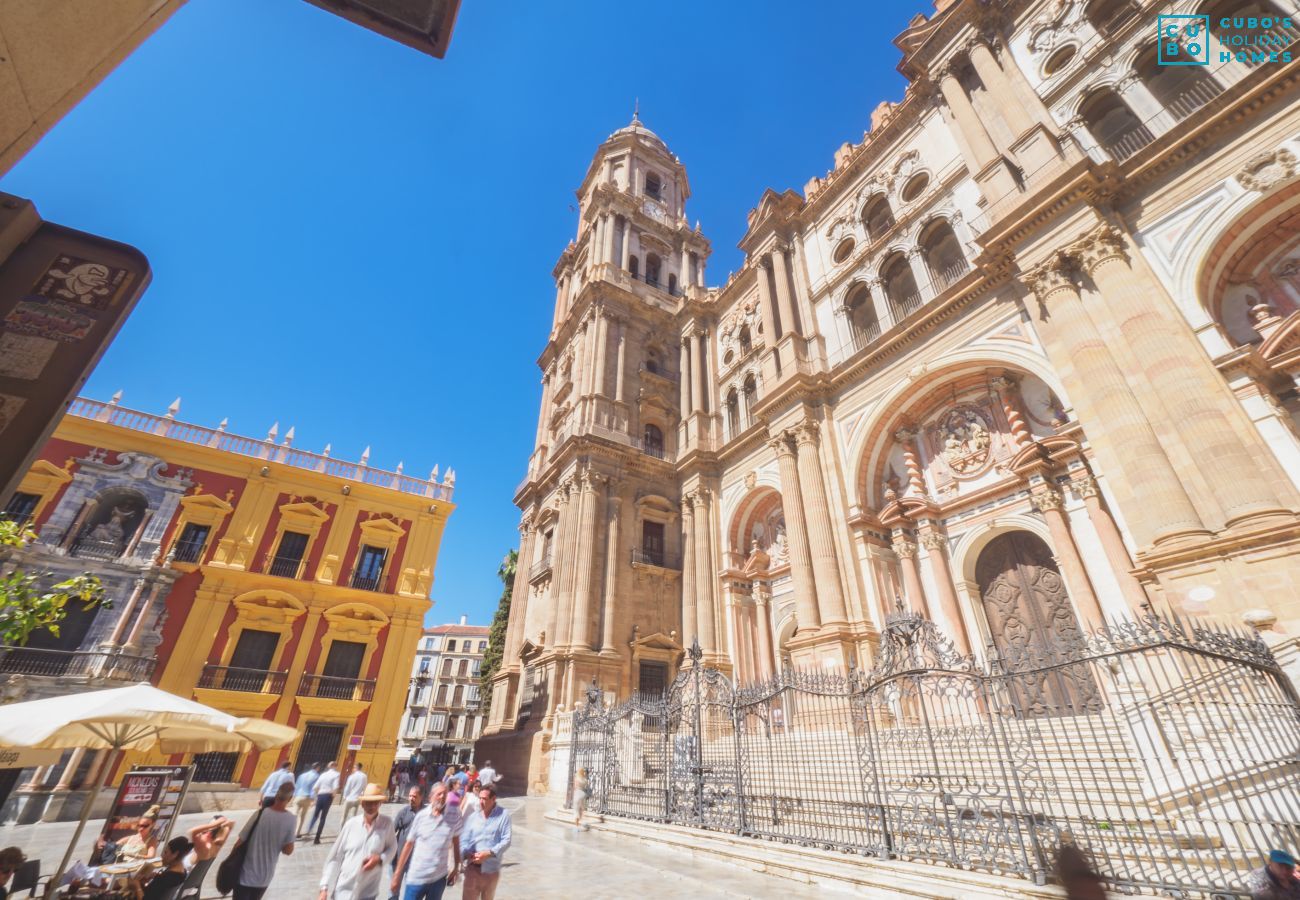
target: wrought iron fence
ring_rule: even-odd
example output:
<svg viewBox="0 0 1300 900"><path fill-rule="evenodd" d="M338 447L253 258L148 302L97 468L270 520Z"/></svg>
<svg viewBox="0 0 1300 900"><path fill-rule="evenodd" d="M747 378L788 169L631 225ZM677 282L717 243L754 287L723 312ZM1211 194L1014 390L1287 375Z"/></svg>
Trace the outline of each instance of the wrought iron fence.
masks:
<svg viewBox="0 0 1300 900"><path fill-rule="evenodd" d="M1103 877L1120 890L1159 890L1181 896L1242 894L1245 876L1271 847L1300 845L1300 703L1291 684L1258 637L1182 620L1152 617L1054 643L1031 643L994 653L986 663L959 654L933 624L915 615L899 615L887 623L872 670L844 675L788 671L768 681L737 687L720 672L702 666L698 645L690 651L690 663L661 696L636 696L607 708L596 685L573 717L569 775L587 769L592 808L603 814L685 825L884 858L902 858L1046 881L1062 841L1072 841L1088 854Z"/></svg>
<svg viewBox="0 0 1300 900"><path fill-rule="evenodd" d="M78 677L124 681L147 681L152 675L155 663L155 658L122 653L118 651L72 651L2 645L0 649L0 674L15 674L48 677Z"/></svg>

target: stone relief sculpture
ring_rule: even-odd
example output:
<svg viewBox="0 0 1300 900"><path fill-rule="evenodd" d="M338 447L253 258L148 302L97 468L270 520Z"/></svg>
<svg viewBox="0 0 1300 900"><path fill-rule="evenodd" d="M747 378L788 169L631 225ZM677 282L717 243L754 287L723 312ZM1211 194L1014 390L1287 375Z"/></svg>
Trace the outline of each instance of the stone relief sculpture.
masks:
<svg viewBox="0 0 1300 900"><path fill-rule="evenodd" d="M965 406L951 410L940 420L937 430L943 458L953 472L962 475L972 473L983 467L988 458L991 441L991 433L981 413L975 407Z"/></svg>

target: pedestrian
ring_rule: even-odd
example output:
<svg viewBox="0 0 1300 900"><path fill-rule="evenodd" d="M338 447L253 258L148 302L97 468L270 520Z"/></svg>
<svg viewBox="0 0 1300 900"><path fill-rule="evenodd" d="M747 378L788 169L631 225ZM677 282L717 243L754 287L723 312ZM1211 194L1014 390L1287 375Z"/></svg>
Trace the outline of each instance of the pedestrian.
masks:
<svg viewBox="0 0 1300 900"><path fill-rule="evenodd" d="M406 766L402 766L399 771L398 776L398 784L399 796L405 796L409 790L410 786L410 774Z"/></svg>
<svg viewBox="0 0 1300 900"><path fill-rule="evenodd" d="M304 827L307 822L309 812L313 805L313 794L321 775L322 765L318 762L312 764L310 768L295 780L294 808L297 818L297 837L303 837L307 832Z"/></svg>
<svg viewBox="0 0 1300 900"><path fill-rule="evenodd" d="M356 813L359 807L359 799L367 785L367 778L362 765L358 763L353 771L346 780L343 791L343 821L345 822Z"/></svg>
<svg viewBox="0 0 1300 900"><path fill-rule="evenodd" d="M392 860L397 849L393 821L378 812L388 796L378 784L368 783L359 798L362 814L345 821L327 859L322 876L319 900L377 900L382 886L384 856Z"/></svg>
<svg viewBox="0 0 1300 900"><path fill-rule="evenodd" d="M1247 879L1247 887L1251 892L1251 900L1300 900L1300 882L1296 874L1296 858L1290 853L1280 849L1273 849L1268 856L1268 860L1264 866L1250 873Z"/></svg>
<svg viewBox="0 0 1300 900"><path fill-rule="evenodd" d="M213 820L190 829L187 835L193 848L186 862L187 869L192 869L197 863L215 859L227 840L235 824L233 820L217 814Z"/></svg>
<svg viewBox="0 0 1300 900"><path fill-rule="evenodd" d="M233 900L262 900L272 880L280 855L288 856L293 854L296 822L294 815L287 808L294 791L292 783L282 783L275 795L271 806L262 808L246 825L236 843L236 848L247 842L248 846L233 894Z"/></svg>
<svg viewBox="0 0 1300 900"><path fill-rule="evenodd" d="M462 791L468 786L469 780L468 765L462 764L454 776L456 781L458 782Z"/></svg>
<svg viewBox="0 0 1300 900"><path fill-rule="evenodd" d="M394 828L399 857L415 817L423 809L425 800L424 793L417 787L410 787L407 796L408 803L394 816ZM398 869L398 858L392 859L393 879L400 883L405 873ZM397 891L392 891L390 900L400 900Z"/></svg>
<svg viewBox="0 0 1300 900"><path fill-rule="evenodd" d="M27 860L21 849L15 846L11 846L0 850L0 900L9 897L9 890L8 886L10 879Z"/></svg>
<svg viewBox="0 0 1300 900"><path fill-rule="evenodd" d="M179 836L170 840L161 851L161 867L141 873L128 884L128 888L134 895L142 900L169 900L184 883L187 876L187 872L184 861L194 847L187 837Z"/></svg>
<svg viewBox="0 0 1300 900"><path fill-rule="evenodd" d="M461 797L460 806L460 813L463 820L467 820L469 816L480 810L480 803L478 795L481 785L477 780L472 780L464 795Z"/></svg>
<svg viewBox="0 0 1300 900"><path fill-rule="evenodd" d="M287 783L293 784L295 780L291 769L291 763L286 760L274 771L270 774L264 782L261 789L262 807L270 806L281 784Z"/></svg>
<svg viewBox="0 0 1300 900"><path fill-rule="evenodd" d="M447 815L445 787L440 784L433 787L429 804L414 817L405 841L390 886L395 896L401 888L404 874L406 885L401 900L441 900L445 888L455 884L461 861L460 837L461 827L459 820ZM453 858L453 865L448 865L448 850Z"/></svg>
<svg viewBox="0 0 1300 900"><path fill-rule="evenodd" d="M1093 870L1089 861L1081 849L1075 844L1070 836L1065 835L1056 860L1056 876L1065 891L1068 900L1105 900L1106 893L1099 875Z"/></svg>
<svg viewBox="0 0 1300 900"><path fill-rule="evenodd" d="M153 859L157 854L157 839L154 832L160 810L158 804L148 808L136 823L136 832L124 840L119 846L117 856L118 861L135 861Z"/></svg>
<svg viewBox="0 0 1300 900"><path fill-rule="evenodd" d="M585 831L590 829L581 821L589 795L589 782L587 768L579 768L575 775L573 787L573 803L575 811L575 827L580 828Z"/></svg>
<svg viewBox="0 0 1300 900"><path fill-rule="evenodd" d="M336 762L330 761L314 786L315 808L307 829L308 834L315 828L314 844L320 844L324 826L328 813L339 787L339 775Z"/></svg>
<svg viewBox="0 0 1300 900"><path fill-rule="evenodd" d="M463 824L461 850L466 866L462 900L493 900L499 878L503 855L510 846L512 835L511 818L507 810L497 804L496 790L491 787L482 787L479 792L480 809L471 819Z"/></svg>
<svg viewBox="0 0 1300 900"><path fill-rule="evenodd" d="M486 760L483 768L478 771L477 778L482 785L496 787L500 777L493 767L491 760Z"/></svg>

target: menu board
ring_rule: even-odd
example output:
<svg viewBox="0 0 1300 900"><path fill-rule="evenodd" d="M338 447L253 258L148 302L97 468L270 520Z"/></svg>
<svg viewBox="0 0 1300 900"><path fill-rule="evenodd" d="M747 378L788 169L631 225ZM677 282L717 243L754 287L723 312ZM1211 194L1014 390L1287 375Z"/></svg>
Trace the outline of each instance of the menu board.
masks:
<svg viewBox="0 0 1300 900"><path fill-rule="evenodd" d="M169 767L132 767L124 777L91 858L90 865L95 866L104 862L103 853L105 844L111 842L120 846L129 838L137 833L137 823L152 807L157 807L157 820L151 836L160 846L169 840L173 823L180 810L193 773L193 765Z"/></svg>

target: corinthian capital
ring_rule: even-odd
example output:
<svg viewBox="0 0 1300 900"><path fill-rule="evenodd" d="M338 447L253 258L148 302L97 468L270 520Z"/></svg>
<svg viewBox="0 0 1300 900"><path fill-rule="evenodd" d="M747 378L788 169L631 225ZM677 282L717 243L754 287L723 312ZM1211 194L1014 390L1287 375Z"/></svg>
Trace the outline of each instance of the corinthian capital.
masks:
<svg viewBox="0 0 1300 900"><path fill-rule="evenodd" d="M908 559L913 558L917 555L918 547L916 543L905 539L897 539L892 542L893 549L898 557Z"/></svg>
<svg viewBox="0 0 1300 900"><path fill-rule="evenodd" d="M1090 274L1103 263L1111 259L1128 260L1128 253L1122 234L1110 224L1103 224L1070 247L1070 255L1076 259L1082 269Z"/></svg>
<svg viewBox="0 0 1300 900"><path fill-rule="evenodd" d="M768 446L780 457L790 455L794 452L790 445L788 432L782 432L768 439Z"/></svg>
<svg viewBox="0 0 1300 900"><path fill-rule="evenodd" d="M792 429L795 441L799 445L810 445L815 446L818 439L819 427L818 423L811 421L805 421L798 426Z"/></svg>
<svg viewBox="0 0 1300 900"><path fill-rule="evenodd" d="M1081 498L1086 499L1097 497L1099 493L1099 488L1094 477L1088 476L1076 480L1072 482L1072 486Z"/></svg>
<svg viewBox="0 0 1300 900"><path fill-rule="evenodd" d="M937 532L929 532L922 539L922 543L929 551L934 552L938 551L946 547L947 541L943 535Z"/></svg>
<svg viewBox="0 0 1300 900"><path fill-rule="evenodd" d="M1031 497L1031 503L1034 509L1040 512L1061 509L1063 502L1062 495L1057 490L1049 490Z"/></svg>
<svg viewBox="0 0 1300 900"><path fill-rule="evenodd" d="M1076 290L1066 259L1060 255L1054 257L1024 273L1022 280L1039 299L1044 300L1052 293L1059 290Z"/></svg>

